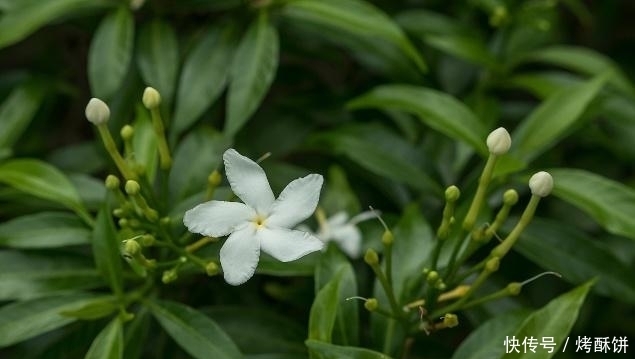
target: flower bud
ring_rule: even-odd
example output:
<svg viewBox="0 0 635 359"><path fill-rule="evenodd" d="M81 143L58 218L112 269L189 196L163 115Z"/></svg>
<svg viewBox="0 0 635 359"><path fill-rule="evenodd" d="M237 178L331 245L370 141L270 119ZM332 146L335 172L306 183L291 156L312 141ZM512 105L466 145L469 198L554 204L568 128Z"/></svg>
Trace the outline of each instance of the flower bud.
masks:
<svg viewBox="0 0 635 359"><path fill-rule="evenodd" d="M371 266L379 264L379 260L377 252L371 248L369 248L366 252L364 256L364 259L367 264L371 265Z"/></svg>
<svg viewBox="0 0 635 359"><path fill-rule="evenodd" d="M522 286L522 284L517 282L512 282L507 285L506 289L510 295L514 295L514 296L519 294L521 290Z"/></svg>
<svg viewBox="0 0 635 359"><path fill-rule="evenodd" d="M130 141L132 138L134 134L134 128L130 125L124 125L120 131L120 135L122 138L122 139L126 141Z"/></svg>
<svg viewBox="0 0 635 359"><path fill-rule="evenodd" d="M439 275L437 271L431 271L427 273L426 279L428 282L429 283L434 283L439 279Z"/></svg>
<svg viewBox="0 0 635 359"><path fill-rule="evenodd" d="M141 252L141 248L137 241L133 239L130 239L123 242L123 249L124 255L127 255L133 257L139 253Z"/></svg>
<svg viewBox="0 0 635 359"><path fill-rule="evenodd" d="M111 190L115 190L119 188L120 182L118 178L116 176L112 175L108 175L105 181L105 185L107 189Z"/></svg>
<svg viewBox="0 0 635 359"><path fill-rule="evenodd" d="M208 276L212 276L216 275L220 272L218 264L214 262L210 262L205 266L206 273Z"/></svg>
<svg viewBox="0 0 635 359"><path fill-rule="evenodd" d="M505 205L512 206L516 204L518 200L518 194L516 190L512 189L505 191L504 195L503 196L503 201Z"/></svg>
<svg viewBox="0 0 635 359"><path fill-rule="evenodd" d="M133 180L128 180L125 185L125 190L127 194L131 195L135 195L139 193L140 191L140 187L138 182Z"/></svg>
<svg viewBox="0 0 635 359"><path fill-rule="evenodd" d="M371 312L376 310L378 307L378 302L376 298L370 298L366 300L364 304L365 309L366 309Z"/></svg>
<svg viewBox="0 0 635 359"><path fill-rule="evenodd" d="M208 184L215 187L221 184L222 178L218 170L214 170L208 177Z"/></svg>
<svg viewBox="0 0 635 359"><path fill-rule="evenodd" d="M173 282L178 279L178 275L176 270L172 269L173 270L167 270L163 272L162 277L162 281L165 285L166 284Z"/></svg>
<svg viewBox="0 0 635 359"><path fill-rule="evenodd" d="M511 146L511 139L510 135L506 129L502 127L499 127L488 135L486 142L490 153L494 155L501 155L507 153Z"/></svg>
<svg viewBox="0 0 635 359"><path fill-rule="evenodd" d="M387 230L385 230L382 236L381 240L384 245L388 246L392 245L394 238L394 237L391 231Z"/></svg>
<svg viewBox="0 0 635 359"><path fill-rule="evenodd" d="M447 188L445 192L445 197L446 201L450 202L454 202L457 201L460 196L460 191L458 187L454 185L452 185Z"/></svg>
<svg viewBox="0 0 635 359"><path fill-rule="evenodd" d="M553 188L553 178L549 173L544 171L540 171L531 176L529 182L529 186L531 190L532 194L540 197L544 197L548 196L551 192Z"/></svg>
<svg viewBox="0 0 635 359"><path fill-rule="evenodd" d="M485 266L485 270L491 273L497 271L499 267L500 263L500 258L498 257L493 257L486 262Z"/></svg>
<svg viewBox="0 0 635 359"><path fill-rule="evenodd" d="M145 89L142 97L142 101L145 107L150 110L155 108L159 106L161 102L161 97L158 91L152 87L146 87Z"/></svg>
<svg viewBox="0 0 635 359"><path fill-rule="evenodd" d="M455 314L447 313L443 318L443 323L444 327L448 328L452 328L457 326L459 323L458 318Z"/></svg>
<svg viewBox="0 0 635 359"><path fill-rule="evenodd" d="M87 120L95 125L100 125L104 123L108 122L110 115L110 110L108 106L101 100L97 98L91 98L87 105L85 109L85 115Z"/></svg>

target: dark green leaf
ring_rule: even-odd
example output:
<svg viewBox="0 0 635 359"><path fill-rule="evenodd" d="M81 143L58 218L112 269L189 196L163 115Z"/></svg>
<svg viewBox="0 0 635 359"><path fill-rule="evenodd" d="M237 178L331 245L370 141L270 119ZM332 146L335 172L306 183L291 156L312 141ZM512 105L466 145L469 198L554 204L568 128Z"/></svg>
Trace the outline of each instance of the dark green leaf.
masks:
<svg viewBox="0 0 635 359"><path fill-rule="evenodd" d="M26 252L12 251L0 251L0 300L21 300L70 292L102 286L103 282L90 260L81 256L60 252L48 252L44 253L33 251Z"/></svg>
<svg viewBox="0 0 635 359"><path fill-rule="evenodd" d="M513 133L513 152L519 157L529 161L554 145L556 141L564 135L581 117L588 104L593 100L605 83L606 76L600 75L580 85L559 91L551 96L530 114L516 129Z"/></svg>
<svg viewBox="0 0 635 359"><path fill-rule="evenodd" d="M6 99L5 99L0 107L0 145L0 149L9 149L19 140L22 134L30 123L39 107L44 97L45 91L43 86L34 82L28 82L13 89Z"/></svg>
<svg viewBox="0 0 635 359"><path fill-rule="evenodd" d="M553 169L549 171L554 179L554 195L570 203L586 212L607 230L612 233L635 239L635 219L633 215L635 211L635 190L629 187L596 174L582 170L572 169Z"/></svg>
<svg viewBox="0 0 635 359"><path fill-rule="evenodd" d="M118 297L122 295L123 291L122 266L120 252L114 225L110 212L109 207L106 202L98 214L93 234L92 243L93 256L98 270L114 292Z"/></svg>
<svg viewBox="0 0 635 359"><path fill-rule="evenodd" d="M230 338L213 320L190 307L180 304L172 302L163 301L161 302L149 302L150 308L153 314L161 325L176 342L189 354L198 359L203 359L214 358L223 359L242 358L242 355L236 346Z"/></svg>
<svg viewBox="0 0 635 359"><path fill-rule="evenodd" d="M324 359L340 359L344 358L349 359L390 359L390 357L382 353L363 348L348 346L343 346L335 345L315 340L308 339L305 343L313 354L317 355L317 358Z"/></svg>
<svg viewBox="0 0 635 359"><path fill-rule="evenodd" d="M11 8L0 17L0 49L20 41L45 25L64 16L68 17L82 11L98 9L104 7L110 3L104 0L48 0L46 1L33 1L17 6Z"/></svg>
<svg viewBox="0 0 635 359"><path fill-rule="evenodd" d="M198 40L191 52L185 60L179 81L173 125L170 129L177 135L192 125L214 102L220 95L226 84L229 72L230 63L235 47L235 29L232 25L222 27L213 27Z"/></svg>
<svg viewBox="0 0 635 359"><path fill-rule="evenodd" d="M320 201L320 205L328 214L335 214L341 211L344 211L350 215L359 213L361 210L361 206L346 177L346 175L342 168L338 166L331 166L328 173L327 182Z"/></svg>
<svg viewBox="0 0 635 359"><path fill-rule="evenodd" d="M120 87L128 70L132 56L134 33L134 19L128 7L121 6L118 10L114 11L102 20L93 37L88 55L88 76L93 96L106 100L111 98Z"/></svg>
<svg viewBox="0 0 635 359"><path fill-rule="evenodd" d="M317 293L310 312L309 323L309 331L308 338L330 343L332 340L332 335L339 306L344 304L340 302L340 293L345 272L345 268L341 268L323 288Z"/></svg>
<svg viewBox="0 0 635 359"><path fill-rule="evenodd" d="M77 192L72 184L64 174L54 167L42 161L34 159L13 159L0 164L0 183L4 183L21 191L37 197L59 203L77 212L86 212Z"/></svg>
<svg viewBox="0 0 635 359"><path fill-rule="evenodd" d="M97 336L92 343L89 350L86 354L85 359L119 359L123 358L123 330L121 320L117 317L112 320Z"/></svg>
<svg viewBox="0 0 635 359"><path fill-rule="evenodd" d="M108 295L96 298L85 304L71 309L60 312L62 315L83 320L95 320L110 315L116 311L119 307L116 297Z"/></svg>
<svg viewBox="0 0 635 359"><path fill-rule="evenodd" d="M4 223L0 224L0 246L6 246L16 248L42 248L66 246L70 245L87 244L90 240L90 231L82 221L76 216L72 214L61 212L39 212L39 213L17 217Z"/></svg>
<svg viewBox="0 0 635 359"><path fill-rule="evenodd" d="M398 46L417 66L424 73L427 69L426 64L421 56L399 27L383 12L368 2L357 0L297 0L287 4L284 9L284 15L297 21L311 23L329 29L333 29L339 32L348 33L362 37L372 36L388 41Z"/></svg>
<svg viewBox="0 0 635 359"><path fill-rule="evenodd" d="M596 276L598 280L592 291L626 302L635 303L635 282L633 282L631 270L604 245L603 241L593 240L574 227L564 225L560 222L534 218L531 224L521 235L521 239L513 248L545 269L560 273L565 280L574 284L580 284Z"/></svg>
<svg viewBox="0 0 635 359"><path fill-rule="evenodd" d="M161 95L162 103L168 109L174 94L178 72L179 60L179 53L177 37L174 30L169 24L158 19L154 19L141 27L138 39L137 52L137 63L142 77L147 85L155 88Z"/></svg>
<svg viewBox="0 0 635 359"><path fill-rule="evenodd" d="M223 152L229 147L229 141L218 132L203 127L202 129L192 132L185 137L175 151L172 169L169 176L169 187L172 200L177 201L199 192L206 190L208 184L207 179L214 169L220 169L221 161ZM191 165L194 158L198 164L195 166Z"/></svg>
<svg viewBox="0 0 635 359"><path fill-rule="evenodd" d="M17 302L3 306L0 310L0 347L5 347L31 338L66 325L74 321L74 318L64 316L60 314L63 311L82 305L90 300L89 297L77 295L70 296L53 297Z"/></svg>
<svg viewBox="0 0 635 359"><path fill-rule="evenodd" d="M97 211L102 205L107 192L103 179L98 179L94 177L79 173L74 174L70 174L69 179L73 184L77 191L82 201L89 210Z"/></svg>
<svg viewBox="0 0 635 359"><path fill-rule="evenodd" d="M260 261L256 270L257 273L278 276L313 276L314 270L319 254L310 254L292 262L281 262L268 255L261 253Z"/></svg>
<svg viewBox="0 0 635 359"><path fill-rule="evenodd" d="M148 178L154 178L158 167L159 159L157 143L158 141L157 137L154 131L149 112L146 108L140 105L136 107L136 118L133 124L134 130L134 136L132 141L133 153L133 157L135 162L142 165Z"/></svg>
<svg viewBox="0 0 635 359"><path fill-rule="evenodd" d="M274 79L278 67L279 45L278 33L276 29L270 22L266 12L261 12L257 19L253 22L241 40L234 56L230 74L230 81L227 99L227 116L224 133L229 137L233 137L242 127L254 113L262 101Z"/></svg>
<svg viewBox="0 0 635 359"><path fill-rule="evenodd" d="M469 108L450 95L428 88L405 85L382 85L359 97L349 102L348 107L352 109L368 108L395 109L415 114L422 122L434 129L456 140L462 141L468 144L479 153L485 156L488 152L485 143L486 129Z"/></svg>
<svg viewBox="0 0 635 359"><path fill-rule="evenodd" d="M551 354L548 350L538 350L534 353L529 350L518 353L514 352L501 355L500 358L511 359L517 358L536 359L549 359L558 352L558 348L564 344L565 339L568 335L577 318L580 309L593 282L591 281L572 290L550 301L547 305L531 314L514 334L515 338L527 338L532 337L536 338L553 337L556 346Z"/></svg>

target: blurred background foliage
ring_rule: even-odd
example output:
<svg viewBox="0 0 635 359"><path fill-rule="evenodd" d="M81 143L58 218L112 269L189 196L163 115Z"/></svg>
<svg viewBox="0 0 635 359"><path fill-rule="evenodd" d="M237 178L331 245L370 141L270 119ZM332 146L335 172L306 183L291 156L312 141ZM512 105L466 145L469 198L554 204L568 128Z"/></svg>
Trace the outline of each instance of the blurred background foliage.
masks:
<svg viewBox="0 0 635 359"><path fill-rule="evenodd" d="M462 0L282 1L270 0L149 0L134 10L126 0L0 0L0 159L38 158L60 169L74 185L88 211L97 212L104 200L103 178L114 169L83 114L89 97L100 97L110 105L114 134L126 123L135 123L137 156L156 172L156 154L144 128L148 116L139 104L143 87L151 85L160 91L175 163L170 179L170 208L176 218L197 201L192 196L204 191L206 175L219 166L221 152L231 145L253 159L272 152L263 164L276 194L292 179L311 171L328 177L322 205L329 214L345 209L351 216L370 205L381 209L390 225L435 227L441 218L443 188L455 183L470 199L487 152L483 141L489 130L505 125L520 145L501 164L490 204L496 209L503 185L510 185L526 197L526 180L533 171L554 168L555 196L542 202L538 217L497 274L492 289L548 269L563 273L564 279L542 278L518 296L468 311L459 328L417 339L412 358L449 358L467 335L488 319L511 309L537 308L580 283L600 275L570 336L626 336L635 341L635 281L635 223L633 219L635 175L635 91L631 79L635 77L635 3L623 0L588 1L570 0ZM258 358L306 358L305 335L313 294L313 264L282 269L273 265L260 271L285 277L258 276L241 288L230 288L219 279L194 274L161 291L161 296L195 307L216 320L243 352ZM55 204L0 178L0 257L0 300L9 302L48 296L46 288L16 286L16 281L65 262L72 268L85 268L91 231ZM81 358L106 322L82 321L6 350L10 358ZM15 238L36 236L7 221L42 211L59 213L51 222L70 221L76 232L59 234L66 242L58 248L15 242ZM140 342L124 357L187 358L166 334L147 333L152 321L143 309L124 339ZM70 292L102 287L94 272L51 286L57 291ZM359 259L353 261L360 295L372 296L372 274ZM380 227L363 222L364 248L379 248ZM381 336L362 329L363 345L379 351ZM42 218L30 217L29 224L50 231ZM555 358L574 358L576 354L564 353ZM0 320L0 333L10 327ZM467 211L467 199L459 211Z"/></svg>

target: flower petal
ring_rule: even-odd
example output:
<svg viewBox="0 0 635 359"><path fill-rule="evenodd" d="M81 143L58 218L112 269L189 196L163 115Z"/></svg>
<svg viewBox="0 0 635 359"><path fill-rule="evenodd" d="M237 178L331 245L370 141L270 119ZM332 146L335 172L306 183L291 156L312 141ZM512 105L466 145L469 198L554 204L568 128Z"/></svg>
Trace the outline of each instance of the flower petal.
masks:
<svg viewBox="0 0 635 359"><path fill-rule="evenodd" d="M295 180L288 184L277 199L273 204L267 222L270 226L289 228L293 227L310 216L316 209L319 199L320 192L323 182L323 176L316 174L312 174Z"/></svg>
<svg viewBox="0 0 635 359"><path fill-rule="evenodd" d="M255 227L249 224L246 224L235 231L230 235L220 250L220 260L226 282L232 285L239 285L244 283L253 276L258 263L260 252L260 245L258 237L255 234Z"/></svg>
<svg viewBox="0 0 635 359"><path fill-rule="evenodd" d="M199 233L203 235L217 237L226 235L233 231L237 226L257 216L254 209L242 203L236 202L214 201L210 201L198 205L185 213L183 222L190 232Z"/></svg>
<svg viewBox="0 0 635 359"><path fill-rule="evenodd" d="M324 245L318 238L306 232L281 228L268 228L262 227L257 230L256 236L260 238L260 245L262 250L273 257L283 262L293 261L310 253L322 249Z"/></svg>
<svg viewBox="0 0 635 359"><path fill-rule="evenodd" d="M330 239L337 243L340 248L351 258L358 258L361 253L361 233L359 229L355 226L350 224L339 227L331 229L332 230Z"/></svg>
<svg viewBox="0 0 635 359"><path fill-rule="evenodd" d="M235 149L228 149L223 156L227 178L234 193L246 204L254 208L260 214L265 215L274 202L275 198L267 179L265 172L257 163L246 157L241 155Z"/></svg>

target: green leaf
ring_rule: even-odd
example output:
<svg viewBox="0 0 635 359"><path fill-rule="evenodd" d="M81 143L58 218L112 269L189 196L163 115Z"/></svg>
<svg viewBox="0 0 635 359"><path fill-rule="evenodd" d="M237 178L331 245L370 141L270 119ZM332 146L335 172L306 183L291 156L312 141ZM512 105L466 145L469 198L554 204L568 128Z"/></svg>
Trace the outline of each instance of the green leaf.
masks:
<svg viewBox="0 0 635 359"><path fill-rule="evenodd" d="M350 359L390 359L390 357L382 353L363 348L348 346L343 346L335 345L315 340L308 339L305 343L312 353L321 359L339 359L343 358Z"/></svg>
<svg viewBox="0 0 635 359"><path fill-rule="evenodd" d="M318 253L309 254L297 260L290 262L282 262L262 252L261 255L256 272L260 274L265 274L269 275L286 277L289 276L313 276L315 266L319 257Z"/></svg>
<svg viewBox="0 0 635 359"><path fill-rule="evenodd" d="M213 320L199 312L187 306L172 302L163 301L159 302L147 302L153 314L161 325L176 342L189 354L198 359L216 358L223 359L242 358L242 355L236 346L230 338Z"/></svg>
<svg viewBox="0 0 635 359"><path fill-rule="evenodd" d="M340 293L345 272L345 268L341 268L333 277L317 294L310 310L309 325L309 331L308 338L330 343L332 340L332 335L339 306L344 304L340 302Z"/></svg>
<svg viewBox="0 0 635 359"><path fill-rule="evenodd" d="M35 82L29 81L13 89L6 99L5 99L0 107L0 149L10 148L17 142L32 120L40 106L44 97L45 91L44 86Z"/></svg>
<svg viewBox="0 0 635 359"><path fill-rule="evenodd" d="M553 337L556 345L552 354L547 350L538 350L534 353L529 350L504 354L499 358L512 359L548 359L557 353L559 348L564 342L576 320L580 309L588 292L593 284L592 280L550 301L547 305L531 314L514 334L517 339L520 338L521 342L525 338L533 337L536 338Z"/></svg>
<svg viewBox="0 0 635 359"><path fill-rule="evenodd" d="M116 297L109 295L106 296L98 297L83 305L67 310L60 312L62 315L84 320L95 320L110 315L120 308Z"/></svg>
<svg viewBox="0 0 635 359"><path fill-rule="evenodd" d="M625 93L631 95L635 95L635 89L628 78L614 61L602 54L591 49L582 47L562 45L557 45L536 50L528 54L525 58L521 59L524 62L539 62L553 65L591 76L598 74L607 72L610 74L608 82Z"/></svg>
<svg viewBox="0 0 635 359"><path fill-rule="evenodd" d="M83 11L97 9L107 6L110 2L103 0L48 0L46 1L32 1L26 4L23 3L19 6L12 7L2 14L0 18L0 48L6 47L22 40L43 26L62 17L67 17Z"/></svg>
<svg viewBox="0 0 635 359"><path fill-rule="evenodd" d="M513 133L513 153L526 161L531 160L554 145L581 117L588 104L596 97L606 80L606 76L600 75L593 79L572 88L565 88L549 97L520 124Z"/></svg>
<svg viewBox="0 0 635 359"><path fill-rule="evenodd" d="M553 194L563 200L572 204L587 213L607 230L612 233L635 239L635 219L633 215L635 211L635 190L622 184L593 173L582 170L561 168L549 170L554 179L554 185Z"/></svg>
<svg viewBox="0 0 635 359"><path fill-rule="evenodd" d="M79 295L65 296L44 298L18 302L6 305L0 308L0 348L8 346L34 337L66 325L76 320L62 315L59 313L83 304L90 300L87 296Z"/></svg>
<svg viewBox="0 0 635 359"><path fill-rule="evenodd" d="M505 313L504 315L497 316L480 325L465 339L454 353L451 359L472 359L495 358L502 358L505 352L504 340L519 327L526 319L530 313L527 311L524 310Z"/></svg>
<svg viewBox="0 0 635 359"><path fill-rule="evenodd" d="M486 156L488 152L485 143L487 132L483 125L468 107L453 97L442 92L427 88L415 86L393 84L378 86L367 93L350 101L347 106L349 109L374 108L379 108L384 110L395 109L415 114L424 124L456 140L462 141L468 144L481 155Z"/></svg>
<svg viewBox="0 0 635 359"><path fill-rule="evenodd" d="M89 243L90 239L90 231L82 221L76 216L70 213L58 212L39 212L39 213L27 215L15 218L0 224L0 246L5 246L15 248L46 248L85 244Z"/></svg>
<svg viewBox="0 0 635 359"><path fill-rule="evenodd" d="M341 167L334 165L329 167L326 185L320 200L320 206L328 213L333 215L341 211L343 211L351 215L358 214L361 210L361 206L357 197L352 189L344 171Z"/></svg>
<svg viewBox="0 0 635 359"><path fill-rule="evenodd" d="M218 169L221 165L222 154L230 145L229 141L220 133L208 128L203 128L191 132L181 141L174 154L173 165L169 177L169 185L171 200L177 201L206 189L208 185L207 179L214 169ZM193 167L192 162L192 158L197 158L197 165ZM205 154L203 157L199 154Z"/></svg>
<svg viewBox="0 0 635 359"><path fill-rule="evenodd" d="M71 292L98 287L103 285L101 278L90 260L83 256L55 251L40 252L36 251L23 252L8 250L2 250L0 256L0 301L11 300L22 300Z"/></svg>
<svg viewBox="0 0 635 359"><path fill-rule="evenodd" d="M93 96L106 100L110 99L120 87L128 70L132 56L134 36L134 19L128 7L121 6L118 10L114 11L102 20L93 37L88 54L88 78Z"/></svg>
<svg viewBox="0 0 635 359"><path fill-rule="evenodd" d="M574 284L579 284L596 276L598 280L592 291L626 302L635 303L635 283L632 279L632 271L606 247L602 241L591 239L583 232L571 226L565 226L561 222L537 218L534 218L530 226L521 234L521 238L513 248L545 269L560 273L563 279Z"/></svg>
<svg viewBox="0 0 635 359"><path fill-rule="evenodd" d="M178 72L179 58L179 53L177 37L175 31L169 24L158 19L155 19L141 26L137 47L137 63L142 77L146 85L155 88L160 94L165 108L169 108L171 102L174 94Z"/></svg>
<svg viewBox="0 0 635 359"><path fill-rule="evenodd" d="M34 159L13 159L0 164L0 183L4 183L18 190L37 197L59 203L77 212L85 212L83 205L77 192L72 184L64 174L54 167L42 161Z"/></svg>
<svg viewBox="0 0 635 359"><path fill-rule="evenodd" d="M230 66L235 47L235 30L234 26L227 25L222 27L214 27L208 30L197 42L191 52L185 60L179 81L173 125L171 129L175 135L190 127L219 97L226 85Z"/></svg>
<svg viewBox="0 0 635 359"><path fill-rule="evenodd" d="M85 359L119 359L123 358L124 341L123 340L123 330L121 321L117 316L102 330L94 340L86 354Z"/></svg>
<svg viewBox="0 0 635 359"><path fill-rule="evenodd" d="M344 32L364 38L369 36L382 39L397 45L399 49L415 63L422 73L427 70L425 62L417 50L405 35L399 26L392 21L386 14L368 2L357 0L295 0L285 5L283 14L289 18L301 22L311 23L317 26L323 27L327 30L336 30L331 33Z"/></svg>
<svg viewBox="0 0 635 359"><path fill-rule="evenodd" d="M355 134L337 130L329 133L322 133L315 135L308 140L311 147L317 148L322 150L326 149L332 153L338 155L344 155L349 158L360 166L380 176L386 177L393 180L405 183L423 192L432 192L441 193L441 187L420 168L394 151L388 151L377 146L377 142L367 140Z"/></svg>
<svg viewBox="0 0 635 359"><path fill-rule="evenodd" d="M92 245L93 256L97 267L102 276L110 286L116 296L120 297L123 292L123 284L122 273L123 271L117 237L109 206L106 202L98 214L95 227L93 232Z"/></svg>
<svg viewBox="0 0 635 359"><path fill-rule="evenodd" d="M242 127L258 108L274 79L278 67L279 45L278 31L270 22L266 12L261 12L257 19L253 22L241 40L233 58L233 62L230 72L230 81L227 99L227 116L224 133L229 137L233 137Z"/></svg>
<svg viewBox="0 0 635 359"><path fill-rule="evenodd" d="M157 145L158 141L157 137L154 131L149 111L141 105L136 106L136 117L133 124L134 132L134 136L132 141L133 153L133 157L135 162L142 165L148 178L154 178L158 168L159 158L158 149Z"/></svg>
<svg viewBox="0 0 635 359"><path fill-rule="evenodd" d="M320 258L315 270L315 280L316 294L324 286L341 271L343 271L340 287L338 303L340 303L335 320L335 325L333 331L333 342L345 345L358 345L359 326L358 300L347 300L347 299L358 295L356 279L355 273L351 264L343 253L332 243Z"/></svg>

